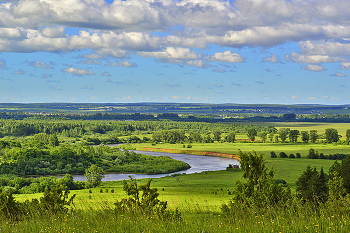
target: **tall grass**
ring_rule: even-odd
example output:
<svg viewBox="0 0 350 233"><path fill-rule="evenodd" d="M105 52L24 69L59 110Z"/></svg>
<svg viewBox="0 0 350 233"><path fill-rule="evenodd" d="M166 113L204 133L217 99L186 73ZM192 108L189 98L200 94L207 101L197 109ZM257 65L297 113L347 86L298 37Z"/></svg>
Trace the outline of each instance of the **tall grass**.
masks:
<svg viewBox="0 0 350 233"><path fill-rule="evenodd" d="M229 214L217 211L211 211L204 206L188 204L180 209L181 218L162 218L155 216L147 216L143 214L127 213L119 213L115 211L114 207L107 203L101 204L97 207L88 209L72 209L66 213L59 213L57 214L35 210L30 210L22 216L19 221L11 221L1 216L0 219L0 226L1 232L110 232L168 232L172 233L185 232L350 232L349 200L341 205L337 203L322 204L317 208L307 204L306 205L296 201L286 208L281 209L273 208L263 210L238 206Z"/></svg>

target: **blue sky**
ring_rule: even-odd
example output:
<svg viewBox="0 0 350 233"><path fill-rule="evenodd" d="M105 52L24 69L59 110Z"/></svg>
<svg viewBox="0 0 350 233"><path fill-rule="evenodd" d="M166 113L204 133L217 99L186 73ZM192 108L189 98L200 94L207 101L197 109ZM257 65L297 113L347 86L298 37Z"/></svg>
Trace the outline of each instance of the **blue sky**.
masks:
<svg viewBox="0 0 350 233"><path fill-rule="evenodd" d="M350 92L350 1L336 0L301 1L297 0L247 0L227 1L205 0L137 0L115 1L93 0L15 0L0 2L0 102L167 102L309 104L349 104Z"/></svg>

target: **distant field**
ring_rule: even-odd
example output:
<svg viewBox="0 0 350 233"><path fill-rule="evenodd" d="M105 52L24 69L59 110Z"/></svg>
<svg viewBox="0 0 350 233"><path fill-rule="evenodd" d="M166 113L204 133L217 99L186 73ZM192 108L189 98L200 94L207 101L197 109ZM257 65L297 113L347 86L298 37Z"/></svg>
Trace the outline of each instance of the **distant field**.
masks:
<svg viewBox="0 0 350 233"><path fill-rule="evenodd" d="M264 122L260 123L252 123L258 125L265 126L274 125L277 129L282 128L289 128L294 130L295 129L301 131L317 130L319 134L320 133L324 133L326 128L332 128L337 129L339 134L343 136L343 138L345 138L345 134L347 129L350 129L350 123L322 123L302 122Z"/></svg>

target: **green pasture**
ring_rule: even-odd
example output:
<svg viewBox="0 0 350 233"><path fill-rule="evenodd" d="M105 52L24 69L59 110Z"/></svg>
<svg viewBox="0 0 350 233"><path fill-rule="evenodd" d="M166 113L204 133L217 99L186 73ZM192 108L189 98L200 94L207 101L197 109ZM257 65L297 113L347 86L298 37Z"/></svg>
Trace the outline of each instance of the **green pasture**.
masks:
<svg viewBox="0 0 350 233"><path fill-rule="evenodd" d="M230 200L229 192L233 191L235 180L240 179L242 175L242 172L222 171L207 171L209 172L181 175L174 177L166 177L153 179L151 185L152 188L157 188L160 194L159 199L168 202L169 208L173 209L178 208L183 209L189 206L201 206L202 209L214 211L219 211L222 204ZM116 200L120 200L126 196L123 190L123 185L122 181L111 181L107 182L103 182L99 187L91 189L92 193L89 193L89 189L79 190L72 190L70 194L78 194L74 200L76 208L81 209L94 209L99 208L102 206L113 206ZM39 193L40 194L19 194L15 195L16 200L21 201L29 199L38 198L38 199L43 195ZM141 179L137 181L139 185L145 184L148 179ZM102 188L103 193L99 193ZM114 188L114 193L110 192Z"/></svg>

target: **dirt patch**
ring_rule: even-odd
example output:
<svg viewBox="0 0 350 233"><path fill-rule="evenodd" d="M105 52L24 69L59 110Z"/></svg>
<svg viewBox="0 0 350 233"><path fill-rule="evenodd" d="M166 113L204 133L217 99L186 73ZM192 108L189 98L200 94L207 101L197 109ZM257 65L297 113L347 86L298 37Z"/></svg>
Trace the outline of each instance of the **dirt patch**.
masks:
<svg viewBox="0 0 350 233"><path fill-rule="evenodd" d="M200 155L209 156L224 157L239 160L239 158L237 154L232 154L215 152L201 151L186 150L170 149L157 148L147 147L143 147L143 148L139 150L143 151L147 151L160 152L170 153L187 154Z"/></svg>

